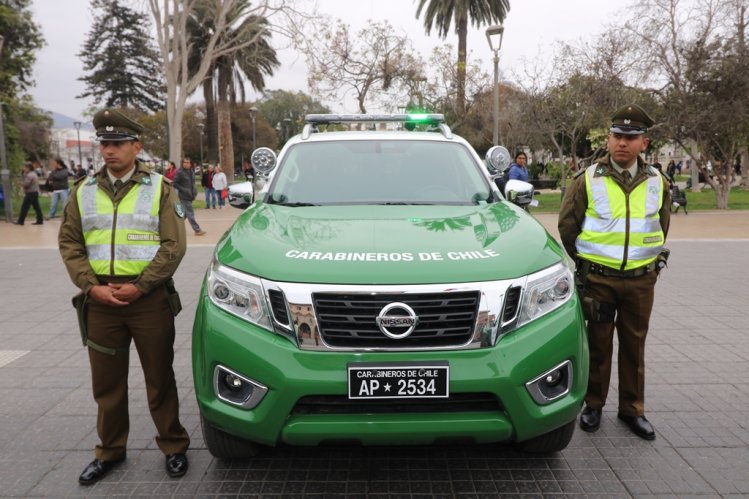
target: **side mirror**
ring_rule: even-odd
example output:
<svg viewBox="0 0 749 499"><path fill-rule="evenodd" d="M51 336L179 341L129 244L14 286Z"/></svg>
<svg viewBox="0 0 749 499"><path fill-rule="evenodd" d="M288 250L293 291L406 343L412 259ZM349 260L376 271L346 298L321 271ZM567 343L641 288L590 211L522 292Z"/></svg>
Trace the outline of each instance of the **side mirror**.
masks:
<svg viewBox="0 0 749 499"><path fill-rule="evenodd" d="M510 166L512 159L508 150L502 146L494 146L487 151L485 158L485 163L488 171L493 178L500 175Z"/></svg>
<svg viewBox="0 0 749 499"><path fill-rule="evenodd" d="M230 205L236 208L245 209L251 205L254 201L254 191L252 183L248 181L232 185L228 187L228 200Z"/></svg>
<svg viewBox="0 0 749 499"><path fill-rule="evenodd" d="M512 179L506 182L504 192L506 199L520 207L527 210L529 206L537 206L538 202L533 199L534 188L532 184L524 181Z"/></svg>

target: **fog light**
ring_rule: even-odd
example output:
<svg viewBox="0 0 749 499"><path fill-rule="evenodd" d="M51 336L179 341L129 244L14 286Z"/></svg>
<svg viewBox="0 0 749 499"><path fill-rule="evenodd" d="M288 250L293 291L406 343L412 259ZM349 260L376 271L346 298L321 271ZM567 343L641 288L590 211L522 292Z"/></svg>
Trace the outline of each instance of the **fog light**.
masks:
<svg viewBox="0 0 749 499"><path fill-rule="evenodd" d="M568 394L572 385L573 374L571 361L568 360L526 383L526 387L529 393L536 403L540 405L546 405Z"/></svg>
<svg viewBox="0 0 749 499"><path fill-rule="evenodd" d="M214 370L214 391L216 396L221 400L229 404L241 407L247 409L251 409L258 405L268 390L265 386L259 383L237 373L223 366L216 366Z"/></svg>
<svg viewBox="0 0 749 499"><path fill-rule="evenodd" d="M243 386L242 380L238 377L233 374L228 374L224 377L224 381L228 388L233 391L240 391Z"/></svg>

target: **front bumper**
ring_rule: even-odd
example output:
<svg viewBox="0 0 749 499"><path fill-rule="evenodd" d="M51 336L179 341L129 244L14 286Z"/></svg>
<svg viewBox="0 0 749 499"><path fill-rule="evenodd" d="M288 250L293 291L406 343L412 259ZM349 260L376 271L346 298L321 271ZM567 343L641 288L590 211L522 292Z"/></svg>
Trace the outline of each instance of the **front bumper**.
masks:
<svg viewBox="0 0 749 499"><path fill-rule="evenodd" d="M196 314L193 332L193 372L196 395L201 414L208 424L235 436L266 445L282 442L299 445L314 445L326 442L358 442L366 445L389 444L423 444L467 440L478 442L523 441L559 428L575 418L583 402L588 376L588 350L583 318L576 298L553 312L506 335L494 347L472 350L402 352L318 352L301 350L287 339L254 326L215 307L203 292ZM386 401L376 410L338 413L300 411L294 408L302 398L336 396L345 398L347 391L347 364L351 362L436 361L450 362L450 394L492 394L498 402L493 410L388 411ZM222 365L267 387L267 392L258 405L250 410L228 404L217 397L214 388L214 367ZM546 405L536 404L526 388L526 383L567 360L572 364L572 383L568 394Z"/></svg>

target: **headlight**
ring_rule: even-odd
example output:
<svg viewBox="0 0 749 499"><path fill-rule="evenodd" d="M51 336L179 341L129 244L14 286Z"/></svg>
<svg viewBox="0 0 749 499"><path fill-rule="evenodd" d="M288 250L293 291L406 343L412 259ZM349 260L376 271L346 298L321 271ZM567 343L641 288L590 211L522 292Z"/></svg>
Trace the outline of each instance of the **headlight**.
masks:
<svg viewBox="0 0 749 499"><path fill-rule="evenodd" d="M224 266L214 260L208 271L207 284L209 298L216 306L242 319L269 330L273 331L263 288L259 279Z"/></svg>
<svg viewBox="0 0 749 499"><path fill-rule="evenodd" d="M522 325L538 318L556 309L571 299L574 293L574 277L571 269L562 263L529 276L524 290L517 326Z"/></svg>

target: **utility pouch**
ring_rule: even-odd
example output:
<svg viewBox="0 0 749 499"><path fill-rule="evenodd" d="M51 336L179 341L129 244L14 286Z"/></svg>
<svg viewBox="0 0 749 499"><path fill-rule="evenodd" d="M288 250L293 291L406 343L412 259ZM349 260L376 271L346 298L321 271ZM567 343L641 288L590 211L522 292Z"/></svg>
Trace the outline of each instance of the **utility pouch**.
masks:
<svg viewBox="0 0 749 499"><path fill-rule="evenodd" d="M77 317L83 346L87 346L88 338L87 332L86 317L88 297L85 293L79 293L72 298L72 302L73 306L76 310Z"/></svg>
<svg viewBox="0 0 749 499"><path fill-rule="evenodd" d="M167 291L167 296L169 307L175 317L177 316L182 309L182 306L179 294L176 289L173 278L169 278L165 284Z"/></svg>
<svg viewBox="0 0 749 499"><path fill-rule="evenodd" d="M616 310L615 305L610 303L602 303L595 300L590 297L584 297L582 301L582 307L585 318L589 321L603 323L610 323L614 322Z"/></svg>

